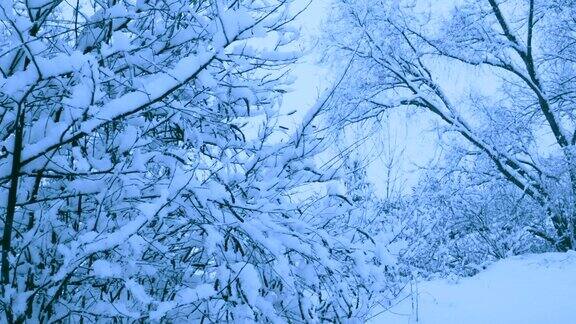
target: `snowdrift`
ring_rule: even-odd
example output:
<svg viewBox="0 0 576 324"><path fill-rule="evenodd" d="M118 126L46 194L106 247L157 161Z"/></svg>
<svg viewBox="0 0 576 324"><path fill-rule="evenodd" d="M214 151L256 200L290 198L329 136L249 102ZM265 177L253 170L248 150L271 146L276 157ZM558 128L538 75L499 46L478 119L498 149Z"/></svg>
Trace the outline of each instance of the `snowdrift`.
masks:
<svg viewBox="0 0 576 324"><path fill-rule="evenodd" d="M499 261L474 277L416 283L409 287L401 301L390 307L382 308L375 314L369 323L398 323L451 324L476 323L480 324L541 323L576 323L576 252L571 251L566 253L551 253L514 257Z"/></svg>

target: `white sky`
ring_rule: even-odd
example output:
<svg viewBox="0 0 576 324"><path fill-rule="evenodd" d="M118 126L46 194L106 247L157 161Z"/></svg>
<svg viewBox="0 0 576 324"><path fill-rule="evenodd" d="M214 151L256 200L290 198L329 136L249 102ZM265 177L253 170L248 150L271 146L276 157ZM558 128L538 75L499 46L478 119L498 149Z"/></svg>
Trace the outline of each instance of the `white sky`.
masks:
<svg viewBox="0 0 576 324"><path fill-rule="evenodd" d="M320 66L315 62L317 58L315 51L315 46L320 33L322 21L327 17L329 6L329 0L312 0L309 6L296 20L296 24L301 28L302 38L298 45L305 54L297 65L292 68L293 74L297 79L293 86L293 91L285 96L283 104L286 111L298 110L299 115L304 114L308 108L312 107L319 96L325 88L329 86L332 75L328 70ZM309 3L309 0L296 0L294 11L298 11Z"/></svg>
<svg viewBox="0 0 576 324"><path fill-rule="evenodd" d="M430 130L432 125L427 114L410 114L406 111L400 110L390 114L387 121L382 123L382 134L377 134L372 142L361 148L366 151L362 153L375 155L368 169L369 180L374 183L377 193L383 197L386 190L386 174L384 166L387 155L384 148L388 139L399 151L404 150L398 168L398 184L404 193L408 192L418 179L418 170L420 166L427 166L438 154L439 147L435 144L434 135ZM330 86L334 73L316 63L320 49L316 45L316 41L320 34L322 24L329 14L330 6L330 0L313 0L309 7L296 21L302 32L302 39L300 44L307 54L302 59L293 69L293 75L297 78L292 87L293 91L285 96L283 103L283 111L297 110L299 112L291 117L296 121L311 107L312 107L323 90ZM309 1L303 0L296 0L296 7L303 7ZM374 148L374 142L383 144L379 147Z"/></svg>

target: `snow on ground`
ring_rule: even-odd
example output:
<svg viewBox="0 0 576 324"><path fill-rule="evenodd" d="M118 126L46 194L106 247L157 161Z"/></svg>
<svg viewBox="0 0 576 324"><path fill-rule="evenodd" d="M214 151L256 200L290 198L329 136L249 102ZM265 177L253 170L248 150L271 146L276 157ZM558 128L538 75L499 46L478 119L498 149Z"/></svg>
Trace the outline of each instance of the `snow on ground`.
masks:
<svg viewBox="0 0 576 324"><path fill-rule="evenodd" d="M418 298L408 296L387 311L372 318L371 323L471 324L505 324L576 323L576 251L566 253L551 253L514 257L497 262L476 276L469 278L462 278L456 281L440 280L420 283L412 286L412 290L417 292Z"/></svg>

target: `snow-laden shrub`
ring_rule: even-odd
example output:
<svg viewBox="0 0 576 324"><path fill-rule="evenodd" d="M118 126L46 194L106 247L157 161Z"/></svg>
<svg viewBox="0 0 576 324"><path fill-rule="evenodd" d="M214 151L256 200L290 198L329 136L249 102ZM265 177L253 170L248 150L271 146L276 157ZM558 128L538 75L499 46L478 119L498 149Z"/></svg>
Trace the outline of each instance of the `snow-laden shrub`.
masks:
<svg viewBox="0 0 576 324"><path fill-rule="evenodd" d="M488 162L480 158L469 164L457 158L458 152L451 152L448 161L460 161L460 163L443 162L444 168L433 168L425 173L410 194L405 195L399 204L382 217L390 226L398 242L403 242L404 247L399 250L399 263L404 272L410 276L417 274L424 277L454 275L468 276L473 275L496 260L519 254L532 253L554 250L554 241L546 241L546 235L541 235L541 231L549 227L546 210L518 191L506 181L492 174Z"/></svg>
<svg viewBox="0 0 576 324"><path fill-rule="evenodd" d="M62 1L54 0L0 1L2 55L0 59L0 135L3 153L0 159L0 206L3 219L0 321L67 322L97 321L238 322L308 322L361 317L367 314L375 272L360 275L357 268L367 268L353 255L366 254L340 240L339 234L346 223L330 230L322 227L342 198L319 195L313 186L333 179L314 166L313 158L324 146L308 127L321 106L316 107L298 128L281 133L278 108L286 83L286 66L298 57L284 49L298 34L288 26L292 18L289 1L164 1L160 0Z"/></svg>

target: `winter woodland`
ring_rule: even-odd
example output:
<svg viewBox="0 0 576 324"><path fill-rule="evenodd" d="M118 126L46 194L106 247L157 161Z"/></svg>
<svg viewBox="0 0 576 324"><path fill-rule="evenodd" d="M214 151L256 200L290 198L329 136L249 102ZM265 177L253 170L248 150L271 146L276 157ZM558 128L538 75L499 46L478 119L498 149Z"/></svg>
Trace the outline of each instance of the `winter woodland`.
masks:
<svg viewBox="0 0 576 324"><path fill-rule="evenodd" d="M576 245L576 2L569 0L326 0L325 18L311 46L302 41L306 26L300 19L311 3L299 0L0 0L0 322L5 323L363 323L395 304L416 281L475 276L499 260L525 255L571 254ZM293 70L308 56L316 56L315 64L326 68L330 82L310 106L287 107L285 96L294 95L293 83L308 76ZM404 113L406 132L428 137L440 153L407 175L405 146L392 135L390 114ZM376 186L367 166L376 167L383 182ZM417 180L408 186L406 176Z"/></svg>

